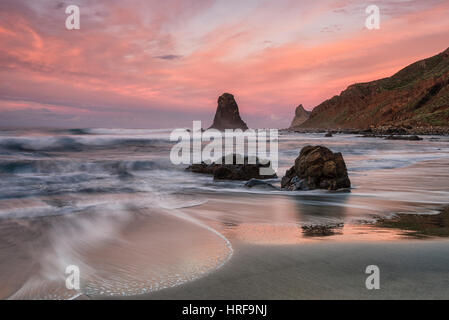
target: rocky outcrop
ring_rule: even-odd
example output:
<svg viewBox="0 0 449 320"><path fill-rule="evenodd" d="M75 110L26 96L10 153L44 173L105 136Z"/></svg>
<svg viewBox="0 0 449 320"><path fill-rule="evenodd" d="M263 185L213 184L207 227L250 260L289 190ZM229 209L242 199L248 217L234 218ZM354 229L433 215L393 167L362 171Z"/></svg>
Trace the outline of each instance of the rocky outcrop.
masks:
<svg viewBox="0 0 449 320"><path fill-rule="evenodd" d="M254 179L268 179L277 177L274 171L272 175L260 175L260 168L268 168L272 165L270 162L263 164L260 161L257 157L253 158L245 157L235 154L222 157L220 161L208 164L204 162L197 164L193 164L186 169L186 170L197 173L212 174L215 180L240 180L244 181ZM241 164L237 163L241 161ZM226 164L231 163L233 164Z"/></svg>
<svg viewBox="0 0 449 320"><path fill-rule="evenodd" d="M414 135L410 136L404 136L400 135L396 136L397 135L393 135L385 137L385 140L402 140L415 141L419 141L424 140L418 136Z"/></svg>
<svg viewBox="0 0 449 320"><path fill-rule="evenodd" d="M293 129L296 127L298 127L303 123L309 118L311 112L304 109L301 103L296 109L295 112L295 116L291 123L290 128Z"/></svg>
<svg viewBox="0 0 449 320"><path fill-rule="evenodd" d="M380 126L371 128L371 132L374 134L385 135L440 135L449 135L449 126L443 127L445 126L426 126L428 127L422 126L418 126L414 127L410 126L405 126L401 127L395 126Z"/></svg>
<svg viewBox="0 0 449 320"><path fill-rule="evenodd" d="M432 127L432 132L437 131L447 132L449 125L449 49L433 57L413 63L390 77L366 83L353 84L341 93L315 107L310 115L309 119L300 125L301 128L317 128L342 129L346 128L361 129L384 127L397 128L407 128L409 134L413 128Z"/></svg>
<svg viewBox="0 0 449 320"><path fill-rule="evenodd" d="M420 141L424 139L416 135L386 135L370 134L366 134L358 137L367 138L382 138L386 140L401 140L416 141Z"/></svg>
<svg viewBox="0 0 449 320"><path fill-rule="evenodd" d="M238 106L235 100L233 94L225 93L218 98L218 104L216 112L212 126L210 128L221 130L230 129L238 129L247 130L248 128L245 122L241 119Z"/></svg>
<svg viewBox="0 0 449 320"><path fill-rule="evenodd" d="M324 189L335 190L345 188L350 188L351 184L348 176L345 162L341 153L334 153L326 147L320 146L305 146L300 152L300 154L295 161L295 165L288 170L281 181L281 187L291 191L300 190Z"/></svg>

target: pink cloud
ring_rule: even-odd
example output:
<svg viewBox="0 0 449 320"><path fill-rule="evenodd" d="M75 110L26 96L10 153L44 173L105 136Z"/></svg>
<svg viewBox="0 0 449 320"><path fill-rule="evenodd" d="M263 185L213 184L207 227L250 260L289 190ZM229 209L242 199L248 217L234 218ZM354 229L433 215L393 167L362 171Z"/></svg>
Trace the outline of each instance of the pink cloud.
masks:
<svg viewBox="0 0 449 320"><path fill-rule="evenodd" d="M225 91L234 92L240 104L243 116L250 119L249 124L255 126L287 126L296 106L301 103L309 109L338 93L352 83L372 80L390 75L412 62L435 54L448 47L449 3L436 1L425 6L412 0L403 13L396 2L384 1L381 6L390 14L382 19L381 30L370 31L363 29L365 14L354 1L325 1L313 6L310 2L288 1L269 2L267 6L239 7L238 2L229 2L229 10L214 18L208 16L219 3L214 1L130 1L126 5L118 1L78 1L82 12L81 31L67 31L64 27L64 8L45 2L31 7L28 2L5 0L0 7L0 111L8 111L11 118L14 110L24 110L46 106L49 111L73 116L78 119L86 115L86 126L94 124L133 126L170 126L200 118L211 119L215 110L217 96ZM321 31L326 25L342 25L331 33L324 35ZM116 117L129 120L120 123ZM342 14L334 9L345 9ZM97 118L93 123L91 114ZM69 121L61 124L70 126Z"/></svg>

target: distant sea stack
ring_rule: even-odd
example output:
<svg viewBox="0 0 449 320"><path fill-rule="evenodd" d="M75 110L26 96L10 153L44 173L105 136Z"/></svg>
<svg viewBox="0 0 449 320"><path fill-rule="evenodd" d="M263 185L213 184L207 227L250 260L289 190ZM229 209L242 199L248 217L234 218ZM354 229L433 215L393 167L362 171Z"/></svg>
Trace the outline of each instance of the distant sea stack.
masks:
<svg viewBox="0 0 449 320"><path fill-rule="evenodd" d="M248 128L245 122L241 119L238 106L235 100L233 95L228 93L223 93L218 99L218 104L213 124L210 128L221 130L230 129L238 129L247 130Z"/></svg>
<svg viewBox="0 0 449 320"><path fill-rule="evenodd" d="M305 110L302 104L301 104L296 108L295 112L295 116L290 126L290 128L294 128L299 126L306 121L309 117L311 112Z"/></svg>
<svg viewBox="0 0 449 320"><path fill-rule="evenodd" d="M418 128L443 128L449 126L449 48L438 55L413 63L390 77L370 82L351 85L339 95L328 100L315 107L310 115L309 119L300 125L301 128L346 129L350 128L359 129L390 127L401 127L410 130Z"/></svg>

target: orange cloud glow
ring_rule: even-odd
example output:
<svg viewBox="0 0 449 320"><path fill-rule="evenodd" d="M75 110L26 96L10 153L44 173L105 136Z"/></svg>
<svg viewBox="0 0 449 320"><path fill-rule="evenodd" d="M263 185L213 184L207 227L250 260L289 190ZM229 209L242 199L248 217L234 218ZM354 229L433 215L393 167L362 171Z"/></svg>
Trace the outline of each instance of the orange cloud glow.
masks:
<svg viewBox="0 0 449 320"><path fill-rule="evenodd" d="M0 3L0 91L0 125L43 125L83 127L94 126L113 127L172 127L189 125L192 120L203 120L206 127L212 119L218 95L229 91L236 96L243 116L252 127L287 127L297 105L302 103L308 110L343 90L352 83L373 80L391 75L412 62L438 53L449 47L449 1L377 1L381 11L381 29L372 31L365 29L365 7L371 3L329 0L312 3L308 1L218 1L211 0L133 1L71 1L81 9L81 29L69 31L65 27L65 4L46 1L5 0ZM49 123L48 112L54 115Z"/></svg>

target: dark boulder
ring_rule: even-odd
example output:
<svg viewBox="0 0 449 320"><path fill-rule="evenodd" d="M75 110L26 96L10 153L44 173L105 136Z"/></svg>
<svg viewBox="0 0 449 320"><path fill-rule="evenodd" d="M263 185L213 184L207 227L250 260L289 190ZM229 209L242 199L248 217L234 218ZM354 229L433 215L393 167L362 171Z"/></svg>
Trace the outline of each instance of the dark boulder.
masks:
<svg viewBox="0 0 449 320"><path fill-rule="evenodd" d="M233 154L222 157L219 161L208 164L204 162L197 164L193 164L186 169L186 170L197 173L211 174L214 176L214 180L239 180L243 181L253 179L264 179L275 178L277 177L274 171L272 175L260 175L260 168L267 168L271 166L271 162L261 163L257 157L242 157L241 155Z"/></svg>
<svg viewBox="0 0 449 320"><path fill-rule="evenodd" d="M300 155L296 158L294 166L287 170L285 175L281 181L281 187L291 191L298 190L326 189L331 190L335 190L343 188L350 188L351 184L348 176L345 162L341 153L334 153L326 147L320 146L307 146L301 149Z"/></svg>

